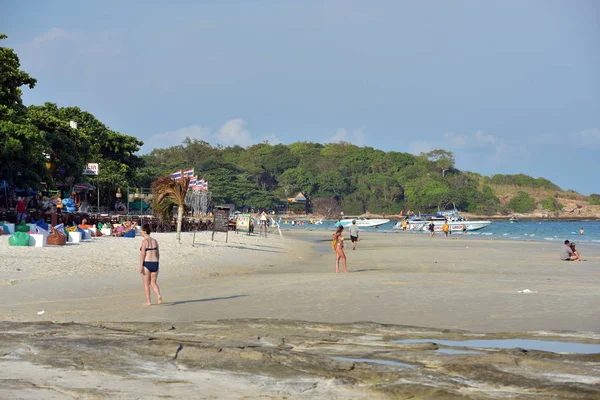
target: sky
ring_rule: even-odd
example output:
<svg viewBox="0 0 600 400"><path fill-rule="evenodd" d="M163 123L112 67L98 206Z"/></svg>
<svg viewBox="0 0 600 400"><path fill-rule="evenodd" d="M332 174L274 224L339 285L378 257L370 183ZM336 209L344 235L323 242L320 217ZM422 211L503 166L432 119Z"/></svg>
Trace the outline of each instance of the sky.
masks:
<svg viewBox="0 0 600 400"><path fill-rule="evenodd" d="M74 1L2 0L0 30L10 37L2 43L17 50L23 69L39 80L34 90L23 89L26 104L56 103L61 106L77 106L90 112L112 129L144 140L143 154L154 148L178 145L187 136L215 144L245 146L265 141L288 144L299 141L327 143L342 141L389 151L419 153L441 148L455 153L456 167L485 175L521 173L549 179L563 188L587 194L600 192L600 0L411 1L355 0L249 1L220 0L130 1Z"/></svg>

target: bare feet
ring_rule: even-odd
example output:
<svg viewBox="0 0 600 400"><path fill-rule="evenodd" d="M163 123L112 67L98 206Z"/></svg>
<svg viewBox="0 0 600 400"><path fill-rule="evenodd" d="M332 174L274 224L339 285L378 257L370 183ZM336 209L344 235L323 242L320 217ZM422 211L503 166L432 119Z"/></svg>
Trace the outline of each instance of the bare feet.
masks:
<svg viewBox="0 0 600 400"><path fill-rule="evenodd" d="M162 297L159 297L158 300L157 304L158 302L158 304L162 304Z"/></svg>
<svg viewBox="0 0 600 400"><path fill-rule="evenodd" d="M337 268L335 272L337 273L340 273L340 270L338 269Z"/></svg>
<svg viewBox="0 0 600 400"><path fill-rule="evenodd" d="M149 302L147 302L142 304L145 306L151 306L151 303Z"/></svg>
<svg viewBox="0 0 600 400"><path fill-rule="evenodd" d="M349 270L345 269L341 272L345 273L349 273Z"/></svg>

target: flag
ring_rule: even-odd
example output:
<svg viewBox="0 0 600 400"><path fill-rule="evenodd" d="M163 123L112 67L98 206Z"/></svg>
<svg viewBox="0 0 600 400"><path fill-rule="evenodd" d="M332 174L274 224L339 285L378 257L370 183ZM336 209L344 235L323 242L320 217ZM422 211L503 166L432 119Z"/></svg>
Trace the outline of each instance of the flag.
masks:
<svg viewBox="0 0 600 400"><path fill-rule="evenodd" d="M186 170L183 172L183 176L188 177L192 177L194 174L194 169L192 168L193 169Z"/></svg>
<svg viewBox="0 0 600 400"><path fill-rule="evenodd" d="M179 170L177 171L176 171L170 175L171 179L177 179L181 178L182 174L182 172L183 171Z"/></svg>
<svg viewBox="0 0 600 400"><path fill-rule="evenodd" d="M197 183L197 177L195 176L193 176L190 178L189 187L193 188Z"/></svg>

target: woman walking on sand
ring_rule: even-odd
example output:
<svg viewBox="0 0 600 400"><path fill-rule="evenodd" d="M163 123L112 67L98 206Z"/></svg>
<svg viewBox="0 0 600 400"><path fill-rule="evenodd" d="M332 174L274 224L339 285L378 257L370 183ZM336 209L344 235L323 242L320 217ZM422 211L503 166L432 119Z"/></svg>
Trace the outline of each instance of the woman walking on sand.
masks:
<svg viewBox="0 0 600 400"><path fill-rule="evenodd" d="M342 233L344 229L344 227L340 225L332 236L332 248L336 253L336 261L335 263L336 273L340 273L339 264L340 259L342 260L343 268L342 272L346 273L349 272L347 268L347 263L345 254L343 249L344 247L343 241L343 237Z"/></svg>
<svg viewBox="0 0 600 400"><path fill-rule="evenodd" d="M150 237L151 229L149 225L145 224L142 229L142 235L144 238L140 250L141 252L139 270L142 278L146 300L145 306L151 306L151 301L150 286L158 298L158 304L162 304L162 299L159 287L157 283L157 279L159 267L159 260L160 256L158 243L155 238Z"/></svg>

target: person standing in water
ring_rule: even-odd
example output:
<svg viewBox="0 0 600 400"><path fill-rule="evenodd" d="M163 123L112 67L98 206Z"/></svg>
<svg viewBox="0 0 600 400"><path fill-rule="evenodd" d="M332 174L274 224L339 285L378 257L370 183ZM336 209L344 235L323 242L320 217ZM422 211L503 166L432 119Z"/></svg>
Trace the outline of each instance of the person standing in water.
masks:
<svg viewBox="0 0 600 400"><path fill-rule="evenodd" d="M581 235L585 234L584 233L584 229L585 228L581 227L579 233Z"/></svg>
<svg viewBox="0 0 600 400"><path fill-rule="evenodd" d="M151 230L149 225L145 224L142 229L142 235L144 239L140 248L141 252L139 270L142 277L143 285L146 298L146 306L151 306L151 298L150 287L154 291L158 298L158 304L162 304L162 298L157 281L159 266L159 261L160 255L158 242L150 236Z"/></svg>
<svg viewBox="0 0 600 400"><path fill-rule="evenodd" d="M343 239L343 234L344 227L340 225L332 236L332 248L336 253L336 261L335 263L336 273L340 273L339 264L340 259L342 260L343 268L342 272L346 273L349 272L347 268L347 263L345 254L343 248L344 248Z"/></svg>
<svg viewBox="0 0 600 400"><path fill-rule="evenodd" d="M355 250L356 248L356 244L358 240L358 234L359 230L357 225L356 224L356 220L353 220L351 225L349 229L350 233L350 237L352 245L352 249Z"/></svg>

